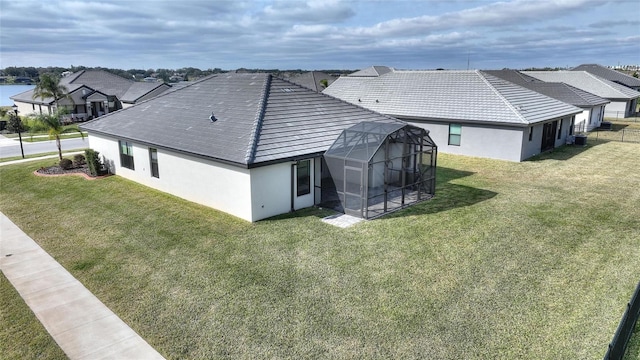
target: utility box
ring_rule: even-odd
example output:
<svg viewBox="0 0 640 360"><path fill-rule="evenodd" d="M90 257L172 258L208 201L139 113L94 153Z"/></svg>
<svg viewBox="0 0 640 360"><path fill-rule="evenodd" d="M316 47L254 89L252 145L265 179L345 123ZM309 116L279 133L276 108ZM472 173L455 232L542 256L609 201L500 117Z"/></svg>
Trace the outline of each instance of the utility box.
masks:
<svg viewBox="0 0 640 360"><path fill-rule="evenodd" d="M600 126L600 129L603 130L612 130L612 125L614 125L610 122L602 122Z"/></svg>
<svg viewBox="0 0 640 360"><path fill-rule="evenodd" d="M586 146L587 144L587 136L585 135L576 135L575 137L574 144L577 145Z"/></svg>

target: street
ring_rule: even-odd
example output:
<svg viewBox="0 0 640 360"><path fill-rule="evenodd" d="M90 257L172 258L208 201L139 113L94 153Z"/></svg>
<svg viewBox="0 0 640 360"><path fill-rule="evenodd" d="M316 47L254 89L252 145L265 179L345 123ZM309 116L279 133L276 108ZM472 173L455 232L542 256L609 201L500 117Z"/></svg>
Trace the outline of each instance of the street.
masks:
<svg viewBox="0 0 640 360"><path fill-rule="evenodd" d="M27 142L23 141L24 155L28 155L52 152L56 152L58 151L55 140L47 140L49 141L31 142ZM21 156L20 145L18 139L12 140L0 135L0 158L5 158L10 157ZM88 139L85 137L84 139L80 138L67 139L61 140L61 147L63 152L71 150L87 148L89 146Z"/></svg>

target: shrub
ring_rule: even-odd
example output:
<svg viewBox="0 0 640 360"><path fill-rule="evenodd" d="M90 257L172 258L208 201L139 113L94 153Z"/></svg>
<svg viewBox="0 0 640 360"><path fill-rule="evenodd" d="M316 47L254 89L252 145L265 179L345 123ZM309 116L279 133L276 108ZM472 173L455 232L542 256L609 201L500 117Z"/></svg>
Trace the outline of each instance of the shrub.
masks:
<svg viewBox="0 0 640 360"><path fill-rule="evenodd" d="M70 159L62 158L64 159L60 160L59 165L63 170L68 170L73 168L73 163Z"/></svg>
<svg viewBox="0 0 640 360"><path fill-rule="evenodd" d="M101 169L101 164L99 156L99 152L95 151L92 149L89 149L85 150L85 157L88 168L91 175L92 176L98 176L99 173Z"/></svg>
<svg viewBox="0 0 640 360"><path fill-rule="evenodd" d="M82 154L76 154L73 159L73 163L75 167L79 167L85 164L85 156Z"/></svg>

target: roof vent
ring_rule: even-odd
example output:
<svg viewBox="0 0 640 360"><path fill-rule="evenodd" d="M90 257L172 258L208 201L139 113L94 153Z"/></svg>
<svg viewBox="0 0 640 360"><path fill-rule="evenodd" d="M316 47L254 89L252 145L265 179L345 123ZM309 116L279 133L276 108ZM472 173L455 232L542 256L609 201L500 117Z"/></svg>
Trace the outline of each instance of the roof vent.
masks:
<svg viewBox="0 0 640 360"><path fill-rule="evenodd" d="M288 93L290 92L294 92L294 90L290 88L282 88L281 91L284 92Z"/></svg>
<svg viewBox="0 0 640 360"><path fill-rule="evenodd" d="M213 111L209 117L209 119L212 123L218 120L216 118L213 113Z"/></svg>

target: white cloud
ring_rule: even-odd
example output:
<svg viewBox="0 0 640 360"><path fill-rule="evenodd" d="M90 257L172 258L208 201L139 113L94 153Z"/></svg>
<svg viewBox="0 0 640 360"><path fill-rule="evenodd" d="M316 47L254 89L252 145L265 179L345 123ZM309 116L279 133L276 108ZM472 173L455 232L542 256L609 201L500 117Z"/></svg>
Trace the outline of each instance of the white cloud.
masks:
<svg viewBox="0 0 640 360"><path fill-rule="evenodd" d="M473 53L478 62L503 60L502 68L524 60L546 61L550 58L578 59L581 53L593 56L599 52L601 57L590 62L606 63L606 58L625 56L633 61L633 52L625 51L630 45L621 39L637 37L637 20L629 17L637 7L632 1L570 0L547 1L523 0L493 2L481 1L430 1L408 0L398 3L385 0L324 1L320 0L208 1L204 0L154 1L97 0L93 1L0 1L0 66L25 65L44 66L51 65L62 66L77 65L134 68L195 66L200 68L219 67L230 69L241 67L290 68L330 68L339 65L348 68L393 62L398 67L411 68L413 64L426 69L425 61L434 61L433 67L454 67L446 58L466 58L466 53ZM586 44L600 47L594 50L585 50ZM611 19L619 19L614 25Z"/></svg>

